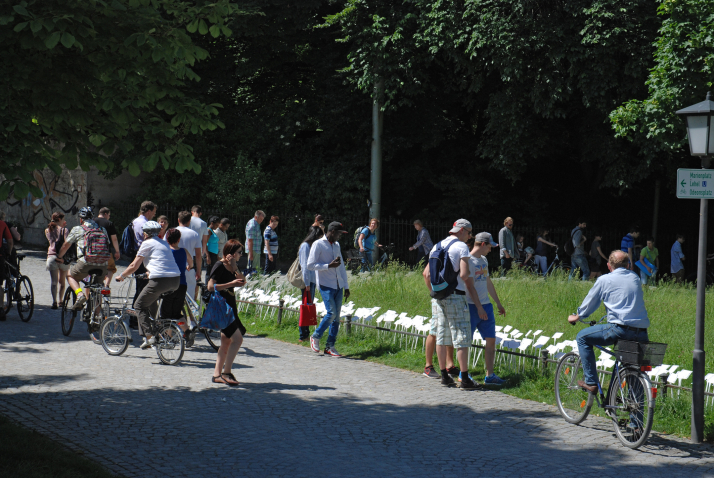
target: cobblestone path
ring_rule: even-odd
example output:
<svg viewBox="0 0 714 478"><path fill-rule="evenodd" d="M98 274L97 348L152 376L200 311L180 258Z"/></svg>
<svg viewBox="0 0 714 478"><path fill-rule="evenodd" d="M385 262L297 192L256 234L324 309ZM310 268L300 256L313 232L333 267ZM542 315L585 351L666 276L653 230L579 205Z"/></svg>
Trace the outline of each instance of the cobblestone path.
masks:
<svg viewBox="0 0 714 478"><path fill-rule="evenodd" d="M409 372L349 358L318 357L308 349L259 337L247 337L234 369L241 386L235 389L210 383L215 355L204 339L187 351L180 367L161 366L154 350L142 351L134 343L121 358L108 356L100 346L91 343L80 322L68 338L61 334L58 311L50 310L49 282L41 253L31 253L22 270L33 279L37 299L34 318L23 324L14 310L0 327L0 412L59 441L127 477L240 477L489 476L687 476L714 476L714 447L695 446L685 440L654 435L646 446L636 452L623 448L614 436L609 421L593 417L580 426L567 425L552 406L514 398L498 392L469 392L442 388L437 381Z"/></svg>

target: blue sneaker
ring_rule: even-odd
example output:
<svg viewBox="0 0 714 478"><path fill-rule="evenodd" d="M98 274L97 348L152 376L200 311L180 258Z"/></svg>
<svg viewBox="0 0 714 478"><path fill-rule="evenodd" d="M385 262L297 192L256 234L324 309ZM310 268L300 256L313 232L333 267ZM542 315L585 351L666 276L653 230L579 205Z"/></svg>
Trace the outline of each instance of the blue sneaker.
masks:
<svg viewBox="0 0 714 478"><path fill-rule="evenodd" d="M494 385L502 385L508 381L504 380L494 374L485 377L484 382L485 384Z"/></svg>
<svg viewBox="0 0 714 478"><path fill-rule="evenodd" d="M462 373L464 372L459 372L458 381L461 382L462 382ZM468 378L473 381L473 379L469 372L468 374Z"/></svg>

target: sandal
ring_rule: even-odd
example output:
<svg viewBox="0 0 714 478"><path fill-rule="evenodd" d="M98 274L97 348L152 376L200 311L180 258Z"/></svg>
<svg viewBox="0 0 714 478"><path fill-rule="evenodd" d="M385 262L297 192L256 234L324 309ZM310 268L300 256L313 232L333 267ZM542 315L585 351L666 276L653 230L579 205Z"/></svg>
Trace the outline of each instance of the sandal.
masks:
<svg viewBox="0 0 714 478"><path fill-rule="evenodd" d="M212 383L219 383L226 384L225 380L220 376L213 376L212 379Z"/></svg>
<svg viewBox="0 0 714 478"><path fill-rule="evenodd" d="M237 381L232 373L222 373L221 375L221 379L223 379L224 383L225 383L231 386L235 386L239 385L239 382Z"/></svg>
<svg viewBox="0 0 714 478"><path fill-rule="evenodd" d="M56 302L53 302L51 308L51 309L55 310L58 309L58 306Z"/></svg>

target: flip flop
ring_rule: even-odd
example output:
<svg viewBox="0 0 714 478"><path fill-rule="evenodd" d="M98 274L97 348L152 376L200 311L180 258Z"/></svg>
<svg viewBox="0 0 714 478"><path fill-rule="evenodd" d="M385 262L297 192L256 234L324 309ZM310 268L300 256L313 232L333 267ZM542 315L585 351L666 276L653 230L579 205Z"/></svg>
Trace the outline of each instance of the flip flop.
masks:
<svg viewBox="0 0 714 478"><path fill-rule="evenodd" d="M218 383L225 384L228 382L225 382L221 376L216 376L212 377L212 383Z"/></svg>
<svg viewBox="0 0 714 478"><path fill-rule="evenodd" d="M221 375L221 379L223 379L224 383L225 383L231 386L235 386L239 385L239 382L237 381L232 373L222 373ZM227 376L228 380L225 380Z"/></svg>

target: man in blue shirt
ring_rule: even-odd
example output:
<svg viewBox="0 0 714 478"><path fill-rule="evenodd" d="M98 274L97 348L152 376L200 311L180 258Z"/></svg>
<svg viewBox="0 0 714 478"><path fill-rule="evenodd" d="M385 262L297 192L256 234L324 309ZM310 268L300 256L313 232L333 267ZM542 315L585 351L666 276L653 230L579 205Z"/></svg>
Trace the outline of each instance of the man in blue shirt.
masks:
<svg viewBox="0 0 714 478"><path fill-rule="evenodd" d="M681 283L684 279L685 270L682 261L686 259L682 251L681 246L685 239L682 234L678 234L676 240L671 249L671 266L670 271L677 281Z"/></svg>
<svg viewBox="0 0 714 478"><path fill-rule="evenodd" d="M614 251L609 255L608 268L612 273L599 277L579 308L577 314L569 316L568 321L573 325L581 318L587 318L598 309L602 301L607 309L607 323L594 326L581 330L576 339L583 368L584 379L577 384L591 393L598 392L596 363L593 346L605 346L615 344L618 339L642 342L648 342L647 328L650 324L644 302L640 279L636 273L627 269L629 257L622 251Z"/></svg>
<svg viewBox="0 0 714 478"><path fill-rule="evenodd" d="M379 226L380 221L376 218L372 218L368 227L363 228L358 239L358 244L363 257L363 263L368 261L370 268L374 265L375 258L374 255L374 250L375 246L382 247L382 245L376 242L376 231ZM369 269L367 267L363 266L362 271Z"/></svg>
<svg viewBox="0 0 714 478"><path fill-rule="evenodd" d="M634 253L635 241L640 235L639 228L636 226L631 226L629 233L624 236L621 241L621 250L627 254L629 258L630 264L630 268L633 268L636 260Z"/></svg>

